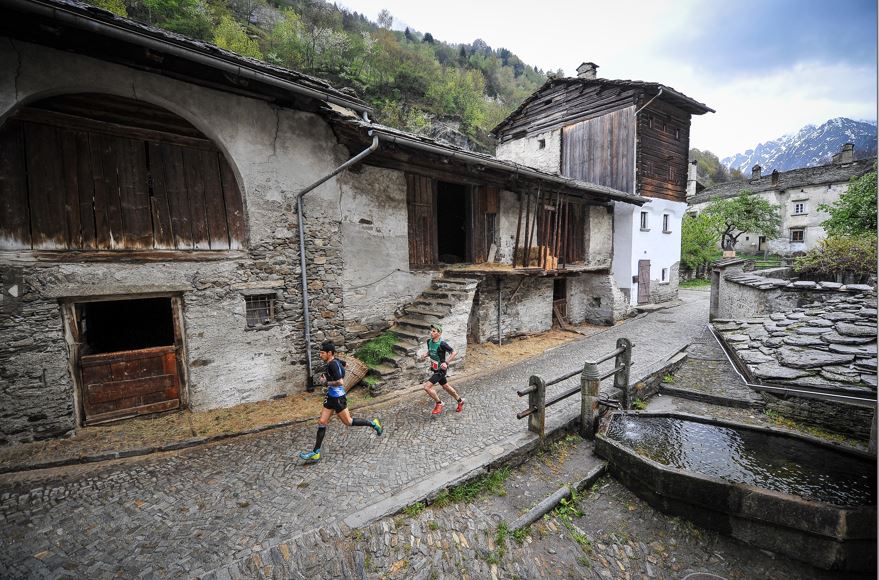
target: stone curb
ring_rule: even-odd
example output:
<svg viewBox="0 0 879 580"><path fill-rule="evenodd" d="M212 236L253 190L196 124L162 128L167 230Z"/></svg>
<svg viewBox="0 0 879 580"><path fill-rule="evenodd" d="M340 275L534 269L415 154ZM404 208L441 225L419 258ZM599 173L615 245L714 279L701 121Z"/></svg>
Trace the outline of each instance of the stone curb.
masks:
<svg viewBox="0 0 879 580"><path fill-rule="evenodd" d="M745 409L762 409L766 405L760 402L737 399L699 392L697 391L662 385L660 389L660 394L672 396L695 401L729 407Z"/></svg>
<svg viewBox="0 0 879 580"><path fill-rule="evenodd" d="M568 499L571 495L572 488L578 492L591 485L607 471L607 462L602 460L599 464L589 471L585 477L573 485L559 488L556 492L535 506L525 514L516 519L509 527L509 532L514 532L532 524L555 507L563 499Z"/></svg>

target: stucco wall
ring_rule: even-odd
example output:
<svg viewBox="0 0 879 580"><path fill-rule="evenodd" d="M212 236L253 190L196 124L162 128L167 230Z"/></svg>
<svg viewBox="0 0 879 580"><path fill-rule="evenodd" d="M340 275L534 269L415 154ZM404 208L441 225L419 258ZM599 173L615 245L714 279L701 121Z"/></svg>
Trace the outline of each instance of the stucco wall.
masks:
<svg viewBox="0 0 879 580"><path fill-rule="evenodd" d="M650 279L649 302L654 303L675 299L677 295L681 237L681 222L687 207L684 202L675 202L654 198L639 208L635 208L631 216L632 248L630 267L631 276L638 276L638 261L643 260L650 260ZM631 287L630 301L634 306L638 300L638 283L632 282ZM641 229L641 212L647 212L647 229ZM668 231L663 228L663 215L668 215ZM662 270L666 268L666 275L663 281Z"/></svg>
<svg viewBox="0 0 879 580"><path fill-rule="evenodd" d="M628 313L626 300L616 284L612 275L608 273L586 273L568 278L568 293L567 316L569 322L576 325L585 322L595 324L611 324L626 317Z"/></svg>
<svg viewBox="0 0 879 580"><path fill-rule="evenodd" d="M358 173L346 173L341 176L342 194L338 202L338 209L342 227L344 271L342 277L343 281L345 312L351 334L382 329L388 327L398 308L410 302L430 285L432 276L430 272L414 272L409 270L409 257L407 211L407 192L405 176L401 171L364 166Z"/></svg>
<svg viewBox="0 0 879 580"><path fill-rule="evenodd" d="M495 155L500 159L509 160L552 173L560 173L561 151L561 128L540 134L513 140L498 144Z"/></svg>
<svg viewBox="0 0 879 580"><path fill-rule="evenodd" d="M821 225L830 215L817 209L820 204L831 204L839 199L839 196L847 190L848 182L794 188L778 191L768 191L755 194L772 204L780 206L779 211L781 222L779 237L767 241L766 248L768 252L784 255L806 251L816 246L827 235ZM740 236L736 246L738 252L754 254L764 250L759 247L759 234L747 232ZM790 241L790 228L804 228L804 243L795 243ZM707 208L708 202L693 205L690 210L700 213ZM795 213L795 203L805 203L805 212L800 214Z"/></svg>
<svg viewBox="0 0 879 580"><path fill-rule="evenodd" d="M514 253L514 247L519 217L518 211L519 205L519 194L501 189L499 196L499 205L496 223L498 246L494 262L512 264ZM520 233L520 237L524 238L524 228ZM524 246L524 240L520 238L520 246Z"/></svg>
<svg viewBox="0 0 879 580"><path fill-rule="evenodd" d="M144 100L169 109L195 125L225 153L236 174L246 210L247 250L231 252L219 261L194 260L181 252L180 258L160 263L73 261L37 264L8 253L0 257L2 269L19 268L22 281L20 316L0 322L5 349L0 350L0 364L4 385L1 437L19 439L59 432L73 426L73 384L67 361L58 300L91 295L111 296L159 292L182 294L189 369L189 390L193 409L233 405L302 389L305 382L301 302L294 194L348 158L348 151L338 145L329 126L316 115L271 107L265 102L225 93L77 55L18 42L14 46L0 42L0 69L18 73L0 77L0 118L4 118L19 105L52 95L81 92L106 93ZM340 278L343 260L340 230L340 185L333 178L305 198L306 234L315 343L327 337L345 341ZM277 324L261 332L245 330L243 290L263 287L278 294ZM40 397L54 401L31 422L33 401ZM16 347L6 336L33 337L35 344Z"/></svg>

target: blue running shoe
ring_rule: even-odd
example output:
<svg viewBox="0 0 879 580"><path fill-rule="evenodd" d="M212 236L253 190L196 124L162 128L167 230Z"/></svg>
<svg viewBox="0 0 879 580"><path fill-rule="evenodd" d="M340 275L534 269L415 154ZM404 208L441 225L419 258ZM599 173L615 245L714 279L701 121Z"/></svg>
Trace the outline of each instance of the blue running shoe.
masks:
<svg viewBox="0 0 879 580"><path fill-rule="evenodd" d="M316 461L321 459L320 449L315 451L307 452L300 452L299 455L300 459L307 461Z"/></svg>
<svg viewBox="0 0 879 580"><path fill-rule="evenodd" d="M383 428L379 420L377 419L373 419L371 423L372 428L373 428L378 436L381 436L383 432Z"/></svg>

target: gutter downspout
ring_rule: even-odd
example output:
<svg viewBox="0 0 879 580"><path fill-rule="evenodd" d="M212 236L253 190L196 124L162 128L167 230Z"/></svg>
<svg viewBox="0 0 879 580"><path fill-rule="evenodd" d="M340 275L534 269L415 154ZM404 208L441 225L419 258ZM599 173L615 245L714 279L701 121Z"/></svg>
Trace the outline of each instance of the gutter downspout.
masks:
<svg viewBox="0 0 879 580"><path fill-rule="evenodd" d="M308 186L298 193L296 197L298 228L303 310L304 330L307 360L307 392L314 391L312 354L311 351L311 332L309 306L308 283L306 268L303 207L303 197L308 193L352 165L360 161L375 151L379 145L379 139L377 135L372 135L373 140L370 146L338 167L330 173Z"/></svg>

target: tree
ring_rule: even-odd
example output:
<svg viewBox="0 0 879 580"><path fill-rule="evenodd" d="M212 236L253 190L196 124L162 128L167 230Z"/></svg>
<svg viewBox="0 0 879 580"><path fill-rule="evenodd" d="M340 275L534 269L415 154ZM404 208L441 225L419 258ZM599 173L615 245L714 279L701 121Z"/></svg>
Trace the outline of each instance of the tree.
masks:
<svg viewBox="0 0 879 580"><path fill-rule="evenodd" d="M813 276L822 280L833 279L841 283L854 283L867 281L869 277L877 273L877 238L876 231L852 235L842 235L830 237L821 241L817 247L811 249L803 256L796 259L794 269L799 273Z"/></svg>
<svg viewBox="0 0 879 580"><path fill-rule="evenodd" d="M830 218L821 224L829 236L852 235L868 234L877 232L877 172L874 165L874 170L858 178L852 178L846 191L832 205L822 204L818 206L818 211L824 211L830 214Z"/></svg>
<svg viewBox="0 0 879 580"><path fill-rule="evenodd" d="M686 269L697 273L720 255L716 248L720 237L715 218L706 213L696 216L688 214L683 218L681 233L681 261Z"/></svg>
<svg viewBox="0 0 879 580"><path fill-rule="evenodd" d="M778 237L781 223L780 206L771 203L747 190L742 190L740 195L734 198L725 199L713 198L704 212L710 217L725 250L734 250L737 241L741 235L748 232L772 238Z"/></svg>
<svg viewBox="0 0 879 580"><path fill-rule="evenodd" d="M248 37L244 29L232 18L228 16L223 16L214 33L214 43L219 47L239 54L261 60L263 56L256 41Z"/></svg>
<svg viewBox="0 0 879 580"><path fill-rule="evenodd" d="M390 30L393 24L394 19L390 12L386 9L382 9L378 15L377 22L379 26L384 29Z"/></svg>
<svg viewBox="0 0 879 580"><path fill-rule="evenodd" d="M91 4L109 11L119 16L128 17L128 13L125 4L122 0L90 0Z"/></svg>
<svg viewBox="0 0 879 580"><path fill-rule="evenodd" d="M424 36L422 42L432 44L435 42L433 37L431 33L427 32Z"/></svg>

